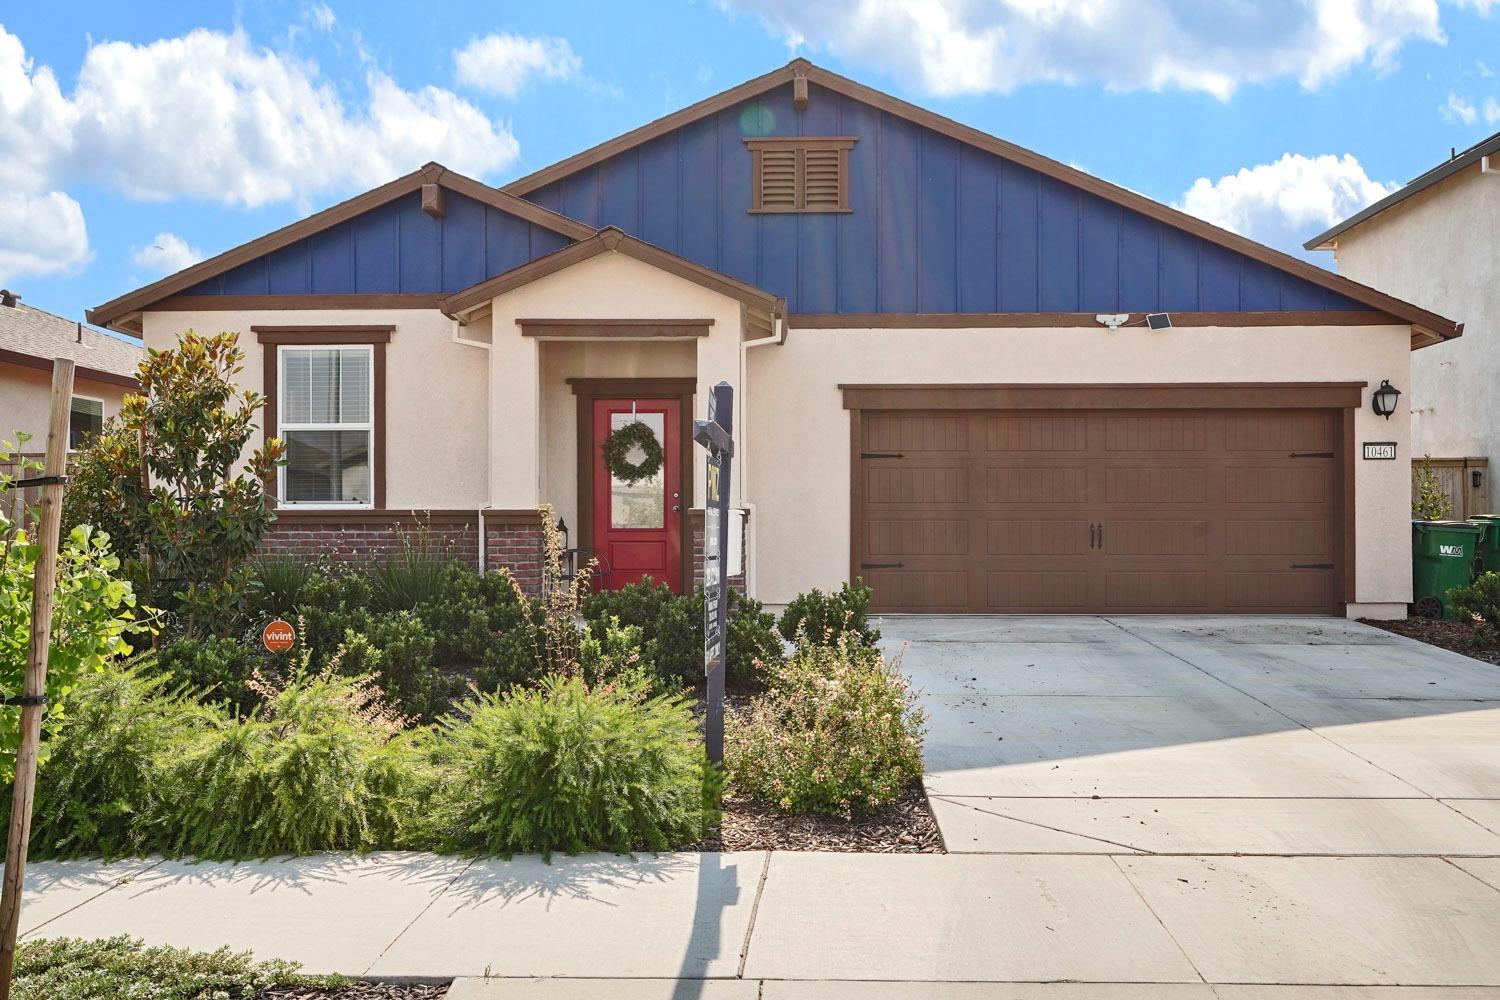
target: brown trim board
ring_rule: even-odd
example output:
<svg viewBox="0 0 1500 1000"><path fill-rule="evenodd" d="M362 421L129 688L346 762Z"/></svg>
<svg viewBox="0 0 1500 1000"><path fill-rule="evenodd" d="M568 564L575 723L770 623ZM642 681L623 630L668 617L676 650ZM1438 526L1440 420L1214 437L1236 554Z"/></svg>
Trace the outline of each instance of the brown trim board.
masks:
<svg viewBox="0 0 1500 1000"><path fill-rule="evenodd" d="M689 319L516 319L524 337L590 339L683 338L707 337L715 321L711 318Z"/></svg>
<svg viewBox="0 0 1500 1000"><path fill-rule="evenodd" d="M438 309L444 296L436 294L367 294L315 295L224 295L172 296L150 304L151 311L227 311L276 310L421 309Z"/></svg>
<svg viewBox="0 0 1500 1000"><path fill-rule="evenodd" d="M1366 382L1309 382L1305 383L1053 384L839 384L845 410L874 409L1146 409L1359 408Z"/></svg>
<svg viewBox="0 0 1500 1000"><path fill-rule="evenodd" d="M279 368L278 347L284 345L372 345L372 372L374 398L372 459L374 508L384 508L386 496L387 436L386 397L387 366L386 347L394 330L393 326L300 326L252 327L263 348L263 377L262 394L265 398L263 437L266 441L276 436L279 412ZM273 471L265 491L277 504L281 501L277 489L278 475Z"/></svg>
<svg viewBox="0 0 1500 1000"><path fill-rule="evenodd" d="M477 518L482 513L487 525L523 526L527 524L539 524L539 510L532 508L510 509L435 509L327 508L293 506L275 508L275 522L293 525L327 525L388 524L412 525L429 524L447 526L464 524L477 526Z"/></svg>
<svg viewBox="0 0 1500 1000"><path fill-rule="evenodd" d="M138 379L75 364L75 380L84 380L137 390L141 387ZM0 348L0 363L6 363L50 373L54 368L52 359L42 358L8 349Z"/></svg>
<svg viewBox="0 0 1500 1000"><path fill-rule="evenodd" d="M543 186L666 133L791 82L801 72L811 82L984 151L1022 165L1141 214L1294 275L1449 339L1461 335L1462 324L1201 220L1186 213L1025 148L851 80L798 58L785 66L514 181L502 189L522 197Z"/></svg>
<svg viewBox="0 0 1500 1000"><path fill-rule="evenodd" d="M301 220L86 311L88 322L105 326L131 312L139 311L198 283L326 229L411 192L420 191L424 184L435 183L575 240L593 235L593 228L452 171L434 162L420 169Z"/></svg>
<svg viewBox="0 0 1500 1000"><path fill-rule="evenodd" d="M1094 313L1058 312L1023 312L1019 313L872 313L790 314L785 322L791 329L962 329L985 328L1086 328L1106 330ZM1301 326L1406 325L1406 321L1381 311L1330 311L1263 312L1168 312L1174 327L1247 327ZM1132 313L1123 327L1145 326L1146 313Z"/></svg>
<svg viewBox="0 0 1500 1000"><path fill-rule="evenodd" d="M694 377L670 377L666 378L566 378L577 400L577 455L576 498L578 546L582 552L592 552L593 546L593 407L596 400L624 398L675 398L679 400L680 418L679 422L681 485L680 536L684 590L689 592L693 584L693 555L692 532L689 516L692 507L694 474L692 429L693 425L692 404L697 382Z"/></svg>

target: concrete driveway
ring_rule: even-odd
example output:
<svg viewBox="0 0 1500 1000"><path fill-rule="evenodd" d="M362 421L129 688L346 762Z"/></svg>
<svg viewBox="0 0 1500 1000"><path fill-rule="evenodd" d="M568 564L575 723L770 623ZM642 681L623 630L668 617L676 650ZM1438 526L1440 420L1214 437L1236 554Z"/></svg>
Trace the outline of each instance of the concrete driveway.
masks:
<svg viewBox="0 0 1500 1000"><path fill-rule="evenodd" d="M959 854L1029 856L1052 864L1064 855L1087 867L1098 905L1140 900L1210 983L1495 983L1494 942L1500 941L1500 668L1354 622L1308 618L889 618L880 623L891 651L900 647L930 717L926 785L949 851Z"/></svg>

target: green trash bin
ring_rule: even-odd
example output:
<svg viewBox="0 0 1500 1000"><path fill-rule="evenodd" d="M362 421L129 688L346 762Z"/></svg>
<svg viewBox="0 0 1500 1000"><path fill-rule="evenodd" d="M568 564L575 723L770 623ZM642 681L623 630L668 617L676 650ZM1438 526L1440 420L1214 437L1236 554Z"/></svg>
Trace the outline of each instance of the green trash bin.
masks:
<svg viewBox="0 0 1500 1000"><path fill-rule="evenodd" d="M1413 609L1418 616L1432 619L1454 617L1445 596L1451 588L1468 584L1472 579L1478 541L1484 529L1478 524L1465 521L1432 521L1414 520L1412 524L1414 604Z"/></svg>
<svg viewBox="0 0 1500 1000"><path fill-rule="evenodd" d="M1475 576L1487 572L1500 572L1500 515L1492 514L1470 515L1468 520L1480 526L1481 532L1478 538L1475 565Z"/></svg>

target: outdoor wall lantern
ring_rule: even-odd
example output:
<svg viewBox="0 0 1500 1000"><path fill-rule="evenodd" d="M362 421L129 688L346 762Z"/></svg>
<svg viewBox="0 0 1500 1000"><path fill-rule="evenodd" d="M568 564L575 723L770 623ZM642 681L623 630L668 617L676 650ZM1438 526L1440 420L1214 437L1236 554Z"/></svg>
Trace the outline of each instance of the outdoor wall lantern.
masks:
<svg viewBox="0 0 1500 1000"><path fill-rule="evenodd" d="M1389 380L1383 380L1380 386L1372 395L1372 408L1375 413L1389 419L1394 412L1401 392L1390 384Z"/></svg>

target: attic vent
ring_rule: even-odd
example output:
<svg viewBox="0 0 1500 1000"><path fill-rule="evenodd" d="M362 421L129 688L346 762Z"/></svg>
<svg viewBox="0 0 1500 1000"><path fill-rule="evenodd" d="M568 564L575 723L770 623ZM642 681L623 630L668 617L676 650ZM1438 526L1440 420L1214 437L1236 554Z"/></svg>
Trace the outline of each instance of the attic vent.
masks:
<svg viewBox="0 0 1500 1000"><path fill-rule="evenodd" d="M852 137L788 137L748 139L744 140L752 155L752 213L825 212L850 212L848 188L848 155L856 140Z"/></svg>

